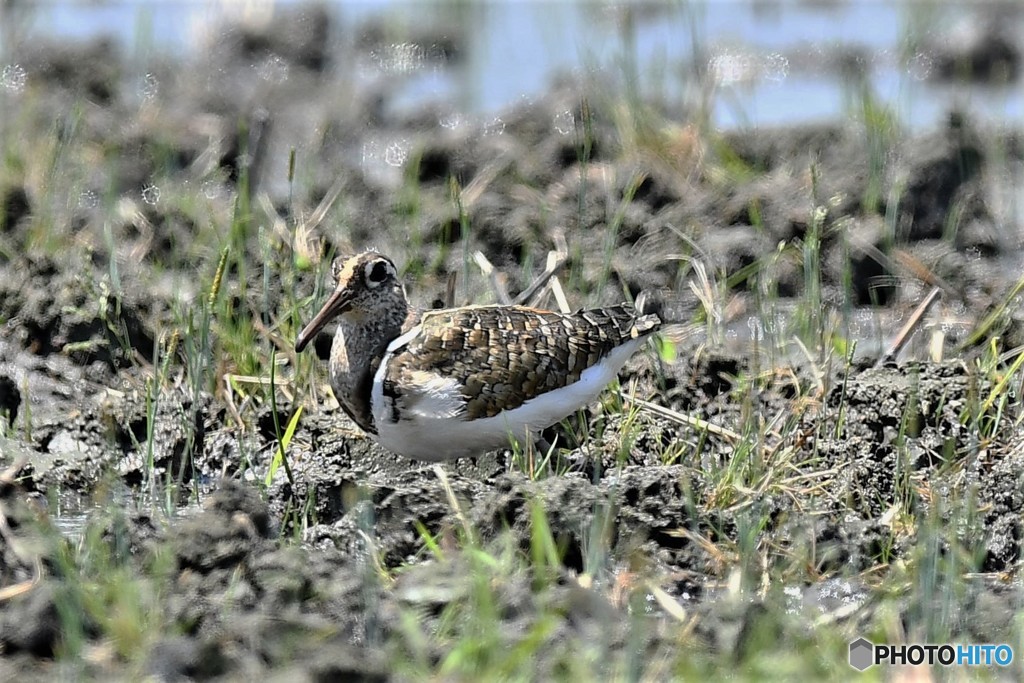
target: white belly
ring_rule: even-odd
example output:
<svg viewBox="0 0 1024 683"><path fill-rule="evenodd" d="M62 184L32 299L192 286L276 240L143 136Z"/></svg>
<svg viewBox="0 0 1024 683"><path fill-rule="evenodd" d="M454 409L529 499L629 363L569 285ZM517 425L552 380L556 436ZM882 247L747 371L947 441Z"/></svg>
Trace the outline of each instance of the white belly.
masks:
<svg viewBox="0 0 1024 683"><path fill-rule="evenodd" d="M515 409L504 411L491 417L468 420L450 414L451 410L421 411L416 414L402 414L395 422L391 401L383 396L383 363L374 380L371 402L379 443L390 451L418 460L437 461L477 455L499 448L509 447L513 441L524 444L539 431L561 420L595 400L635 351L643 339L635 339L615 349L597 365L584 371L577 382L549 392L528 401ZM452 397L438 398L439 406L450 405Z"/></svg>

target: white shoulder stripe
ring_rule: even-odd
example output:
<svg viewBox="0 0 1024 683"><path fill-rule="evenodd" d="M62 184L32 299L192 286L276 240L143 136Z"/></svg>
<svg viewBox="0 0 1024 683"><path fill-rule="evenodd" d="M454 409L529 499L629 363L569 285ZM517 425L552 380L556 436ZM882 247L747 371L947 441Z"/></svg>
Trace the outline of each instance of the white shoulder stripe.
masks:
<svg viewBox="0 0 1024 683"><path fill-rule="evenodd" d="M422 332L422 325L416 325L407 332L401 335L389 343L381 359L380 364L375 373L371 390L371 412L375 423L377 423L384 407L383 385L388 365L396 352Z"/></svg>
<svg viewBox="0 0 1024 683"><path fill-rule="evenodd" d="M407 332L393 340L387 347L374 377L374 385L383 383L388 364L397 351L406 345L422 331L422 325L416 325Z"/></svg>
<svg viewBox="0 0 1024 683"><path fill-rule="evenodd" d="M413 327L407 332L396 338L388 344L384 356L385 360L392 356L401 347L405 345L422 332L422 325L420 324ZM381 367L385 365L384 360L382 360Z"/></svg>

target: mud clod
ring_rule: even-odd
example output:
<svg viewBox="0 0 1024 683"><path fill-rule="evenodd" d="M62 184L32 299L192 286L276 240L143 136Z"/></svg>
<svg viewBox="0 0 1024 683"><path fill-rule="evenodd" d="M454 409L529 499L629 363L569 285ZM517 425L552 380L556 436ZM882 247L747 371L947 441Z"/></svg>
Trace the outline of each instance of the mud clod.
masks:
<svg viewBox="0 0 1024 683"><path fill-rule="evenodd" d="M0 190L0 231L8 235L17 232L23 220L31 215L32 207L30 199L24 187L16 185Z"/></svg>
<svg viewBox="0 0 1024 683"><path fill-rule="evenodd" d="M269 539L271 534L270 517L265 503L260 500L256 492L238 483L228 481L212 495L206 509L200 516L182 525L177 534L177 560L180 568L195 570L205 574L214 570L235 566L257 550L253 546Z"/></svg>
<svg viewBox="0 0 1024 683"><path fill-rule="evenodd" d="M25 652L38 657L52 657L56 651L57 645L61 636L62 624L58 611L55 590L52 586L41 585L19 596L10 599L4 610L0 611L0 643L6 652L16 653Z"/></svg>
<svg viewBox="0 0 1024 683"><path fill-rule="evenodd" d="M963 220L987 215L978 187L972 182L982 170L985 157L976 131L967 117L959 112L950 113L946 133L937 135L934 144L924 145L911 166L906 190L901 202L900 236L904 239L920 240L943 237L946 217L954 205L964 211Z"/></svg>
<svg viewBox="0 0 1024 683"><path fill-rule="evenodd" d="M7 423L8 427L13 427L17 419L19 409L21 405L22 401L21 393L14 379L6 375L0 374L0 419L5 418Z"/></svg>

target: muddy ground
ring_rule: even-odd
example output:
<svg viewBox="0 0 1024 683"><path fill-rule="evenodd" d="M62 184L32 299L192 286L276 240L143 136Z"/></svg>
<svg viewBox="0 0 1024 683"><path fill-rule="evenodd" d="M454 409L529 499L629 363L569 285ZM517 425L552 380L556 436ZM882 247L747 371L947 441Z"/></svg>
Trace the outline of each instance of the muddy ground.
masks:
<svg viewBox="0 0 1024 683"><path fill-rule="evenodd" d="M537 592L527 573L495 585L499 647L513 647L542 614L557 614L534 665L538 680L561 675L564 653L582 648L599 662L656 661L677 646L672 617L643 586L650 581L685 609L696 641L741 660L773 604L761 587L727 600L737 565L763 561L793 566L794 634L821 616L870 621L870 571L912 557L924 539L895 509L952 519L942 545L971 547L979 579L958 599L953 630L963 639L1003 642L1021 597L1017 582L1024 507L1024 451L1006 414L980 445L968 415L994 388L976 361L987 349L969 334L1000 302L1020 272L1021 225L1008 198L1024 157L1019 132L979 127L966 112L953 112L941 129L914 137L884 128L878 141L861 121L724 135L654 101L625 141L621 105L588 84L560 84L537 102L503 113L501 131L482 121L446 128L441 106L405 114L390 106L386 81L352 92L341 87L326 33L304 30L323 19L306 12L270 33L234 29L188 66L169 60L146 76L160 88L140 96L135 75L111 44L20 46L28 87L7 97L6 110L31 112L31 119L4 124L26 172L6 174L0 192L0 420L4 420L0 550L0 610L0 679L45 680L61 674L76 580L53 529L67 505L81 504L121 567L162 567L166 589L153 602L171 628L136 661L106 647L94 618L81 613L85 677L153 675L162 680L275 675L277 680L387 679L408 675L392 644L414 614L426 634L442 629L445 606L469 599L472 556L454 550L469 542L531 551L539 503L562 558L548 591ZM243 370L237 358L214 358L210 382L191 382L183 337L166 366L157 352L208 292L243 178L284 220L300 225L335 190L339 198L299 249L281 240L269 218L235 242L249 271L228 267L221 294L251 312L254 352L265 363L276 346L284 380L292 379L294 323L282 304L290 286L303 298L314 294L319 268L297 269L294 284L263 267L329 252L375 246L405 264L413 300L430 308L469 250L483 250L517 293L538 273L558 233L570 243L564 283L575 303L611 302L653 288L689 320L710 320L668 360L651 351L634 357L619 378L640 397L727 430L722 434L646 412L631 417L609 399L545 436L569 447L542 476L530 476L508 451L445 464L440 470L388 454L363 437L327 397L322 362L308 387L277 392L278 429L265 390L242 403L216 377ZM859 355L793 345L798 327L786 313L808 297L805 264L777 245L801 245L820 238L820 325L858 340ZM933 284L944 295L899 360L874 367L875 358ZM697 257L723 282L719 310L703 314L682 255ZM262 486L282 427L300 404L306 409L288 448L291 481L282 467ZM73 171L74 179L41 176L27 152L40 144ZM1001 350L1024 343L1020 312L1011 306L997 320ZM457 48L429 34L421 40L432 60L458 60ZM176 482L171 517L145 484L153 479ZM978 513L965 518L944 502L970 489ZM724 483L722 472L739 457L751 463L741 486ZM442 639L426 639L416 656L435 663L446 656ZM460 218L449 184L473 189ZM146 398L161 367L165 372L153 418ZM297 149L298 182L287 183L290 148ZM924 361L938 329L943 361ZM898 605L909 614L922 609L913 593ZM397 167L384 160L390 144L405 158ZM45 140L66 134L68 152ZM324 359L329 336L315 344Z"/></svg>

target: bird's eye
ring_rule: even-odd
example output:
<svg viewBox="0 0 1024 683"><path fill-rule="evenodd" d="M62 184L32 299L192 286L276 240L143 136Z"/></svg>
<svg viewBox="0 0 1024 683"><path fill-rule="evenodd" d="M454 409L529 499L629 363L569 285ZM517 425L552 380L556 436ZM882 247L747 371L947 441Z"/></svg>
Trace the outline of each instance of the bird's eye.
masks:
<svg viewBox="0 0 1024 683"><path fill-rule="evenodd" d="M379 284L385 282L393 270L385 260L378 260L371 264L367 267L366 276L369 283L374 284Z"/></svg>

